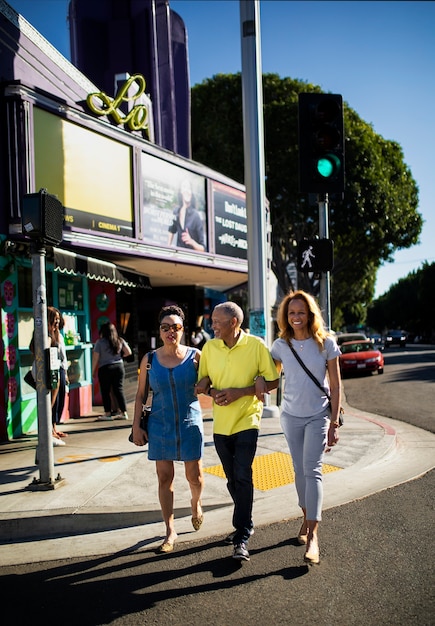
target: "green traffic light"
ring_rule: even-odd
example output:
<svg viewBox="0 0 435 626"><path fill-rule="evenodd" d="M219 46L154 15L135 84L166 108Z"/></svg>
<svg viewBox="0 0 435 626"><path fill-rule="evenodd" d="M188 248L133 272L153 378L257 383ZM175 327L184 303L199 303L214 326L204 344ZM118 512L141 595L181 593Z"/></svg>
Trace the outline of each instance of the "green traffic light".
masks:
<svg viewBox="0 0 435 626"><path fill-rule="evenodd" d="M324 158L322 158L318 160L317 165L317 169L320 175L325 178L330 178L334 171L334 168L332 163L330 159Z"/></svg>
<svg viewBox="0 0 435 626"><path fill-rule="evenodd" d="M340 168L340 160L336 155L332 154L328 154L317 159L317 170L320 175L324 178L330 178L338 172Z"/></svg>

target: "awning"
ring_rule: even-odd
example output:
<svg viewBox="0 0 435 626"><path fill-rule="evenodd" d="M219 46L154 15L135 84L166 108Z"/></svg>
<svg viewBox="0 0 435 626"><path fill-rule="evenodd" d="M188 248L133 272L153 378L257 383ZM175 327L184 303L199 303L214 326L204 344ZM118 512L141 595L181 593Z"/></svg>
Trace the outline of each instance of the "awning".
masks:
<svg viewBox="0 0 435 626"><path fill-rule="evenodd" d="M61 273L87 276L91 279L111 283L127 287L135 287L147 289L151 289L151 285L147 276L136 274L122 270L114 264L103 260L87 257L65 250L57 248L53 248L54 258L54 270Z"/></svg>

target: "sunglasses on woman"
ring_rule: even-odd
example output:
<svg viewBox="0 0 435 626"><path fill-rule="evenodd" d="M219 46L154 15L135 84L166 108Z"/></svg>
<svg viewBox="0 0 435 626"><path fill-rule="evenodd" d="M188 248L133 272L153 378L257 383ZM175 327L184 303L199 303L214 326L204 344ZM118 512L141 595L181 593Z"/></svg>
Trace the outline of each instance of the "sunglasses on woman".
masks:
<svg viewBox="0 0 435 626"><path fill-rule="evenodd" d="M164 332L167 332L171 330L175 332L182 330L183 326L180 324L172 324L162 323L164 324L160 324L160 330Z"/></svg>

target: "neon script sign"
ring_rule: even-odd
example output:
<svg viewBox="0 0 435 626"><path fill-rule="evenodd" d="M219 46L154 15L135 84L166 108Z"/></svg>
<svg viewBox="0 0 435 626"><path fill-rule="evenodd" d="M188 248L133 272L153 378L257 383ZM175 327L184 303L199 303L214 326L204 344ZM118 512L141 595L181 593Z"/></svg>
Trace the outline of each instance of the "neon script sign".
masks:
<svg viewBox="0 0 435 626"><path fill-rule="evenodd" d="M111 115L118 125L127 125L131 130L136 131L148 129L148 118L149 112L146 104L135 104L125 116L119 109L122 103L134 103L144 94L146 85L144 77L140 73L130 77L119 89L114 99L103 92L92 93L88 95L86 101L88 106L93 113L100 116L107 116ZM136 93L132 95L128 92L133 85L137 87Z"/></svg>

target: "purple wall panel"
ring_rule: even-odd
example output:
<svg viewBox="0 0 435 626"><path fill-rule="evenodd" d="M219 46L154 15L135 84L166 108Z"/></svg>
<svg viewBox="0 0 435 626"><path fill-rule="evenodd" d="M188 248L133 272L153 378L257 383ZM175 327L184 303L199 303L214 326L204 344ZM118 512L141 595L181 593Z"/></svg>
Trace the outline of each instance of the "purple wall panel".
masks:
<svg viewBox="0 0 435 626"><path fill-rule="evenodd" d="M191 157L190 142L190 94L186 34L183 21L178 15L170 10L166 0L91 0L70 0L70 36L73 63L102 90L113 95L115 74L127 72L131 74L138 73L144 75L153 105L155 140L158 145L189 158Z"/></svg>

